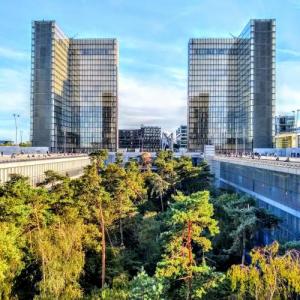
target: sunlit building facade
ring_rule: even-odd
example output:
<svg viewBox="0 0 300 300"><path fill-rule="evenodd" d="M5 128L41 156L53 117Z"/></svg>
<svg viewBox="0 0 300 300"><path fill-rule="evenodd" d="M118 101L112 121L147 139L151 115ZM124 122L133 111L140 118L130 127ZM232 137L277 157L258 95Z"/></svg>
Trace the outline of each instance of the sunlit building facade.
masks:
<svg viewBox="0 0 300 300"><path fill-rule="evenodd" d="M47 146L53 151L80 151L89 152L101 149L116 150L118 146L118 44L116 39L75 39L66 37L54 21L33 21L32 44L31 129L31 137L33 146Z"/></svg>
<svg viewBox="0 0 300 300"><path fill-rule="evenodd" d="M204 151L204 145L215 145L217 152L248 151L257 148L265 148L272 147L274 134L275 90L275 20L251 20L242 32L239 37L227 38L210 38L190 39L188 49L189 56L188 73L188 149L192 151Z"/></svg>

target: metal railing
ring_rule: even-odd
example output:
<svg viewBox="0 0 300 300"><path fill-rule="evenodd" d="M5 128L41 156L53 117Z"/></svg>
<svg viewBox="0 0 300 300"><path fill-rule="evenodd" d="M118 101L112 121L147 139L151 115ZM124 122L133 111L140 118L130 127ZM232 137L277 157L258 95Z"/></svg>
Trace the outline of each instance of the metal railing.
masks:
<svg viewBox="0 0 300 300"><path fill-rule="evenodd" d="M76 154L72 153L68 154L56 154L50 153L52 154L20 154L13 156L0 156L0 164L3 163L17 162L36 161L56 159L72 158L81 157L88 157L87 154Z"/></svg>
<svg viewBox="0 0 300 300"><path fill-rule="evenodd" d="M293 168L299 169L300 167L300 158L289 158L289 161L284 161L288 158L284 157L279 158L279 160L276 160L276 157L260 156L262 157L254 156L230 156L218 154L214 157L218 157L228 161L239 161L250 162L256 165L258 164L271 166L275 166Z"/></svg>

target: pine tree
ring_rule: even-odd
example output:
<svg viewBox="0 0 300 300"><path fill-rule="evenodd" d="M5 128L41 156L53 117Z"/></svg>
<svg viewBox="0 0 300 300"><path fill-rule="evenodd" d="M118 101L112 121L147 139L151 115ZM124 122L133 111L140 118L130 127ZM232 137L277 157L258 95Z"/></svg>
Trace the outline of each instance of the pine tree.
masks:
<svg viewBox="0 0 300 300"><path fill-rule="evenodd" d="M206 264L204 254L211 249L211 242L208 236L213 236L218 233L218 228L217 223L213 218L213 207L209 202L209 192L199 192L188 196L180 194L174 198L175 202L170 207L167 217L167 223L169 226L169 231L164 234L168 237L165 246L165 253L162 261L158 263L157 275L164 278L183 280L186 284L186 299L192 299L192 294L201 292L197 288L193 286L194 279L207 272L209 268ZM195 257L195 247L201 248L202 254L202 261Z"/></svg>

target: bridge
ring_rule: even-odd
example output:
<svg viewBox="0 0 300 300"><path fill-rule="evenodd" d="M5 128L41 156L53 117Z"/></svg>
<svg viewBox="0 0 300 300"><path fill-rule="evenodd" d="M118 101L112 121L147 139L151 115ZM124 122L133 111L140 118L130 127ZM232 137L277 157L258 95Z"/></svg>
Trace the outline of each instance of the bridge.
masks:
<svg viewBox="0 0 300 300"><path fill-rule="evenodd" d="M212 157L208 157L207 160L215 177L217 185L221 188L238 191L244 193L257 199L259 206L263 207L270 211L282 219L281 237L284 239L300 239L300 159L290 159L290 161L285 161L286 159L282 158L278 161L273 157L263 157L259 158L243 157L232 157L217 155Z"/></svg>
<svg viewBox="0 0 300 300"><path fill-rule="evenodd" d="M70 155L56 154L49 155L19 155L15 157L6 156L0 157L0 183L3 183L9 180L11 174L19 174L28 177L31 183L35 185L40 182L45 178L45 171L51 170L63 175L67 174L71 177L76 177L81 175L84 167L90 163L90 158L86 155L80 154L78 155L74 154Z"/></svg>

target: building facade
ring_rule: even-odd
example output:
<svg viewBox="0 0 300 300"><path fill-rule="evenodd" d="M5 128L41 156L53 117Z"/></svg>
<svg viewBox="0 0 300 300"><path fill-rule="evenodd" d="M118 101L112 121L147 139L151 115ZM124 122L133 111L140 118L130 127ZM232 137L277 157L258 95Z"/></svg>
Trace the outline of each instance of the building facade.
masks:
<svg viewBox="0 0 300 300"><path fill-rule="evenodd" d="M300 109L289 113L281 114L275 117L275 128L276 134L286 133L300 131Z"/></svg>
<svg viewBox="0 0 300 300"><path fill-rule="evenodd" d="M187 125L181 125L176 131L176 142L178 147L181 148L187 148L187 142L188 138L187 133Z"/></svg>
<svg viewBox="0 0 300 300"><path fill-rule="evenodd" d="M139 151L152 152L157 152L161 150L161 128L156 126L141 126L141 129L119 129L119 149L125 149L128 151L134 151L138 149Z"/></svg>
<svg viewBox="0 0 300 300"><path fill-rule="evenodd" d="M118 146L118 44L116 39L75 39L66 37L54 21L34 21L32 28L32 68L31 91L31 135L32 145L48 147L53 151L79 151L90 152L99 149L107 149L114 152Z"/></svg>
<svg viewBox="0 0 300 300"><path fill-rule="evenodd" d="M188 150L193 151L204 151L204 145L215 145L217 152L240 151L250 151L254 148L263 148L272 147L274 134L275 90L275 20L251 20L239 36L231 38L210 38L190 39L188 48Z"/></svg>
<svg viewBox="0 0 300 300"><path fill-rule="evenodd" d="M119 129L119 148L121 149L125 149L130 152L136 151L137 149L140 150L141 148L141 142L140 133L140 129Z"/></svg>
<svg viewBox="0 0 300 300"><path fill-rule="evenodd" d="M275 133L276 131L275 140L275 144L276 148L300 148L300 110L297 110L292 112L278 115L275 119Z"/></svg>

